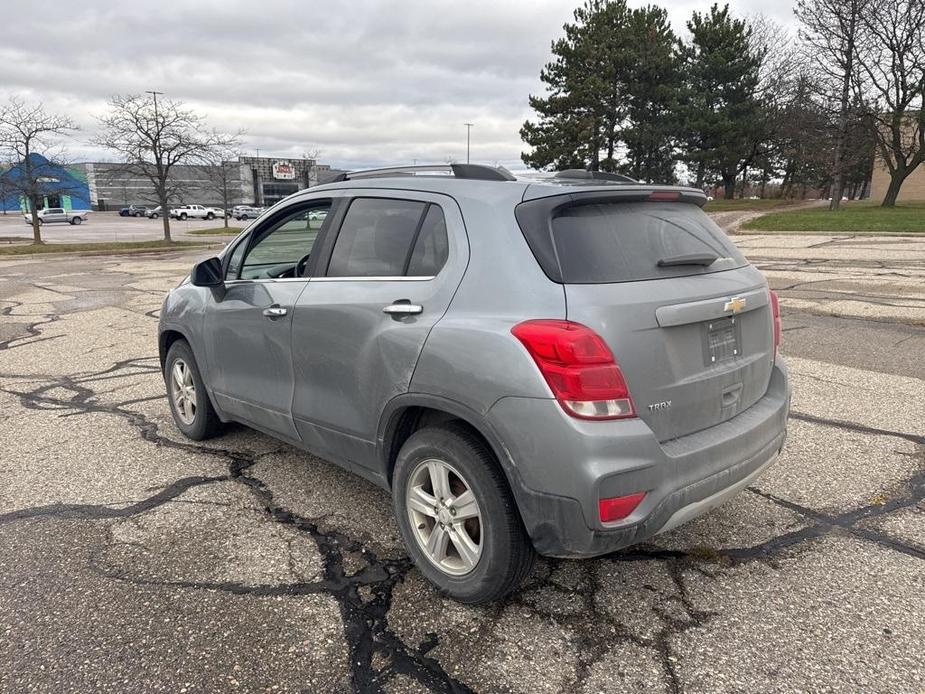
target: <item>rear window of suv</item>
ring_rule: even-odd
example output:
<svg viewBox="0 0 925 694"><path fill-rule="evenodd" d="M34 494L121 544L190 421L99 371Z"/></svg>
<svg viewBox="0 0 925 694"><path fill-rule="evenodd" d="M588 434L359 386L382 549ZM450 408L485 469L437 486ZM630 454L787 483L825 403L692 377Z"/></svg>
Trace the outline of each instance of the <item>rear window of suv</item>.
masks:
<svg viewBox="0 0 925 694"><path fill-rule="evenodd" d="M626 282L711 273L745 266L746 260L722 230L695 204L679 202L627 202L564 205L552 210L545 230L523 229L532 249L547 275L556 281L569 284ZM713 256L717 260L707 263Z"/></svg>

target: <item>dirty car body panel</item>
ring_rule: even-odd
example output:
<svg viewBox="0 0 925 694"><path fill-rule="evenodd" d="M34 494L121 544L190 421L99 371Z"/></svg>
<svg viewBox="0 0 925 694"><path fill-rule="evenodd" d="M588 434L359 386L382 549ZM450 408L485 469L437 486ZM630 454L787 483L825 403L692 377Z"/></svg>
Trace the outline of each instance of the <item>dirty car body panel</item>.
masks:
<svg viewBox="0 0 925 694"><path fill-rule="evenodd" d="M220 287L198 287L187 281L168 295L160 319L162 359L170 339L185 337L197 356L211 401L222 419L241 421L335 462L389 489L399 440L415 425L407 412L430 412L463 423L483 439L501 467L527 534L539 553L557 556L594 556L639 542L713 508L757 477L774 461L785 440L790 393L786 367L776 348L774 309L765 279L703 213L701 191L636 184L465 180L434 176L385 177L322 185L292 196L268 210L219 256L226 279ZM633 407L631 416L597 419L573 416L513 329L531 319L582 325L606 345L623 374ZM343 268L384 261L359 240L367 227L406 243L392 223L403 215L420 214L415 233L420 234L431 206L440 209L447 247L426 252L445 254L432 275L411 276L408 257L402 273L352 276ZM231 278L227 274L267 228L296 209L325 204L326 218L314 237L306 264L277 277ZM643 499L622 519L602 520L600 501L639 492ZM359 201L392 200L375 218ZM274 306L286 312L271 319L263 313ZM400 304L401 314L383 311Z"/></svg>

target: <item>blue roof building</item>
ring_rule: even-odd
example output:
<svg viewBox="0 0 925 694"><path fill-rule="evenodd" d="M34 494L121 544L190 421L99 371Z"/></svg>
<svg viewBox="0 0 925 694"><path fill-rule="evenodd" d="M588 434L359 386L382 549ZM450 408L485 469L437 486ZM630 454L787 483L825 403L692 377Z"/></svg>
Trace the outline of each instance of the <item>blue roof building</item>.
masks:
<svg viewBox="0 0 925 694"><path fill-rule="evenodd" d="M90 192L85 174L78 168L66 168L51 162L40 154L29 154L29 161L32 174L39 182L38 191L42 199L42 208L62 207L66 209L91 209ZM21 181L24 177L25 165L21 162L0 173L0 210L8 211L24 212L30 210L30 203L23 197Z"/></svg>

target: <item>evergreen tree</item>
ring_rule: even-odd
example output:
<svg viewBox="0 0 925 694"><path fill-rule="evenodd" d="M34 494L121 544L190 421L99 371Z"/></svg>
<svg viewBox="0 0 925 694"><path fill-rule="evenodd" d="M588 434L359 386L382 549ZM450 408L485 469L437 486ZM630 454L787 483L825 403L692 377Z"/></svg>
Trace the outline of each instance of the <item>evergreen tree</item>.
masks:
<svg viewBox="0 0 925 694"><path fill-rule="evenodd" d="M760 152L761 133L766 124L760 92L762 63L765 57L752 40L752 30L746 21L731 17L728 6L713 5L707 14L695 12L687 25L691 35L690 43L682 47L685 85L681 114L686 144L686 160L696 172L696 185L702 187L708 175L718 176L722 180L726 199L734 196L736 177L751 165Z"/></svg>
<svg viewBox="0 0 925 694"><path fill-rule="evenodd" d="M675 180L678 93L680 85L679 62L676 36L671 28L666 10L655 5L633 10L629 16L625 49L628 56L625 88L627 125L621 133L626 147L627 163L620 169L631 177L648 182L670 183Z"/></svg>
<svg viewBox="0 0 925 694"><path fill-rule="evenodd" d="M547 86L548 96L530 96L529 103L539 116L539 122L525 121L520 135L534 151L522 154L524 163L537 168L586 168L590 170L614 170L621 126L626 116L627 100L625 89L628 56L626 49L627 26L629 14L625 0L586 0L585 4L574 11L574 22L563 25L565 36L552 43L554 59L541 71L541 81Z"/></svg>

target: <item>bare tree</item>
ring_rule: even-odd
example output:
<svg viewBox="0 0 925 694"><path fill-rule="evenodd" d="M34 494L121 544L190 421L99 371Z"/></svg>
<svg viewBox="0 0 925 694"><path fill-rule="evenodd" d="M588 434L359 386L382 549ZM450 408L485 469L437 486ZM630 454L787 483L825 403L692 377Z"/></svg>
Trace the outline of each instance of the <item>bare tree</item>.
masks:
<svg viewBox="0 0 925 694"><path fill-rule="evenodd" d="M311 169L305 171L305 186L317 185L319 182L318 160L321 154L321 149L313 145L309 145L307 149L302 152L302 159L312 161ZM314 179L311 178L314 174Z"/></svg>
<svg viewBox="0 0 925 694"><path fill-rule="evenodd" d="M58 147L58 140L78 127L69 117L46 112L42 104L30 104L14 96L0 108L0 147L6 157L15 162L14 166L6 172L4 186L6 194L15 193L27 201L30 208L34 244L42 244L39 214L42 198L48 193L65 194L76 192L56 175L60 170L54 160L62 160L63 156Z"/></svg>
<svg viewBox="0 0 925 694"><path fill-rule="evenodd" d="M6 175L16 163L7 159L8 154L3 154L0 163L0 207L2 207L1 213L5 216L7 215L7 205L8 199L13 192L10 188Z"/></svg>
<svg viewBox="0 0 925 694"><path fill-rule="evenodd" d="M240 146L240 140L236 137L228 136L226 144L214 147L210 156L210 163L202 168L205 175L205 187L215 194L221 199L224 212L224 228L229 227L228 218L231 204L236 196L236 190L240 194L240 166L237 161L241 155Z"/></svg>
<svg viewBox="0 0 925 694"><path fill-rule="evenodd" d="M873 0L861 17L861 33L858 50L858 62L867 84L858 85L861 99L869 95L878 154L888 170L891 179L881 206L894 207L903 182L925 159L925 0Z"/></svg>
<svg viewBox="0 0 925 694"><path fill-rule="evenodd" d="M837 112L832 160L832 180L830 209L838 209L843 196L845 147L849 134L849 116L852 86L858 78L857 67L858 46L862 17L868 12L870 0L798 0L794 13L801 24L799 35L819 70L822 83L828 92L837 94Z"/></svg>
<svg viewBox="0 0 925 694"><path fill-rule="evenodd" d="M763 198L769 180L777 176L784 163L783 154L787 137L788 111L796 94L799 75L794 50L794 38L786 28L763 15L758 14L748 18L751 31L749 42L752 54L762 57L758 72L757 97L763 106L751 124L752 155L742 160L743 192L749 168L755 169L759 174L759 195Z"/></svg>
<svg viewBox="0 0 925 694"><path fill-rule="evenodd" d="M168 208L172 197L179 192L179 185L170 175L178 165L204 165L209 163L216 151L231 144L235 139L206 128L202 117L189 110L179 101L157 97L157 92L144 95L124 95L111 97L110 112L100 119L102 130L93 143L114 151L122 159L125 172L150 180L157 200L161 206L165 241L171 241Z"/></svg>

